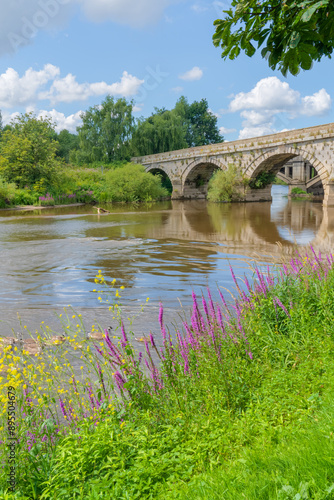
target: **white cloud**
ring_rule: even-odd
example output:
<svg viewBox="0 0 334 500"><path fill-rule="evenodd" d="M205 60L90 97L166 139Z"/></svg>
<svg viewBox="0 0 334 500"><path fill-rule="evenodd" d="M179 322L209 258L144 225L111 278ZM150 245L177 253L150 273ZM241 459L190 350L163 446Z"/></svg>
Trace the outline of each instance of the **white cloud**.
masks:
<svg viewBox="0 0 334 500"><path fill-rule="evenodd" d="M239 134L239 139L243 139L255 137L259 137L265 135L269 135L277 132L277 130L273 129L270 124L268 125L264 125L255 127L247 126L242 129Z"/></svg>
<svg viewBox="0 0 334 500"><path fill-rule="evenodd" d="M217 118L220 118L221 116L222 115L218 112L215 112L209 108L208 111L210 113Z"/></svg>
<svg viewBox="0 0 334 500"><path fill-rule="evenodd" d="M199 67L195 66L190 70L179 76L180 79L187 81L192 81L199 80L202 78L203 74L203 72Z"/></svg>
<svg viewBox="0 0 334 500"><path fill-rule="evenodd" d="M134 113L139 112L141 112L143 108L144 104L140 103L142 104L135 104L133 107L133 111Z"/></svg>
<svg viewBox="0 0 334 500"><path fill-rule="evenodd" d="M76 131L76 127L81 125L82 122L81 117L82 110L68 116L66 116L62 113L61 113L54 109L50 110L52 111L47 111L43 110L39 111L38 116L44 118L48 117L52 119L52 121L56 124L55 129L58 133L59 132L64 129L70 130L68 132L75 133Z"/></svg>
<svg viewBox="0 0 334 500"><path fill-rule="evenodd" d="M42 70L36 71L30 68L26 71L22 77L12 68L8 68L6 72L0 75L0 108L9 108L17 106L26 106L32 104L36 101L37 91L51 80L53 80L60 74L60 69L50 64L46 64Z"/></svg>
<svg viewBox="0 0 334 500"><path fill-rule="evenodd" d="M38 101L45 100L50 100L51 105L61 102L70 103L76 101L83 101L92 96L102 96L108 94L116 96L128 97L136 95L144 81L124 71L120 81L110 84L105 82L81 83L77 82L76 77L70 73L63 78L59 78L61 69L51 64L46 64L43 69L39 71L29 68L22 77L12 68L8 68L6 72L0 75L0 109L9 109L15 107L21 107L34 106Z"/></svg>
<svg viewBox="0 0 334 500"><path fill-rule="evenodd" d="M332 102L331 98L324 88L310 96L302 97L302 108L301 113L310 116L315 116L324 114L330 110Z"/></svg>
<svg viewBox="0 0 334 500"><path fill-rule="evenodd" d="M298 103L300 98L299 92L290 88L288 83L280 81L277 77L269 77L260 80L252 90L247 93L241 92L235 96L229 106L230 111L234 112L245 109L262 110L286 110L294 109Z"/></svg>
<svg viewBox="0 0 334 500"><path fill-rule="evenodd" d="M239 137L241 139L269 134L277 132L277 128L281 131L289 129L289 120L302 115L315 116L323 115L331 109L331 98L324 88L310 96L301 97L300 93L290 87L288 83L280 80L276 77L269 77L260 80L250 92L241 92L236 95L231 96L231 101L229 107L229 112L240 112L240 116L244 119Z"/></svg>
<svg viewBox="0 0 334 500"><path fill-rule="evenodd" d="M67 102L82 101L87 99L92 96L100 96L108 94L116 96L129 97L137 94L140 87L145 81L141 80L125 71L124 71L120 82L109 84L103 81L89 84L85 83L81 84L76 81L76 77L71 74L66 75L64 78L55 80L49 90L40 94L40 99L49 99L53 105L58 102Z"/></svg>
<svg viewBox="0 0 334 500"><path fill-rule="evenodd" d="M232 128L226 128L222 126L222 127L219 128L219 133L223 135L232 133L236 132L236 129Z"/></svg>

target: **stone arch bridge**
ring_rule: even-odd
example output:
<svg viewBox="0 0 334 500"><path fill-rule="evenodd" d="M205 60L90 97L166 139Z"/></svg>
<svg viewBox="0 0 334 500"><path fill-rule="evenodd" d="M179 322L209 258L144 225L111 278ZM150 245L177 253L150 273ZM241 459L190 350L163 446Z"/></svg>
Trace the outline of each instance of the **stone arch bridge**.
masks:
<svg viewBox="0 0 334 500"><path fill-rule="evenodd" d="M192 148L133 158L132 161L144 165L147 171L160 171L169 177L173 188L172 199L193 199L206 197L208 181L217 169L227 169L230 164L236 165L244 176L250 179L254 178L263 171L270 171L277 174L288 161L294 158L299 157L312 165L315 170L315 178L308 181L309 185L321 183L324 191L324 206L334 206L334 123L323 125L283 132L265 136ZM245 201L271 201L271 185L263 189L247 189L245 195ZM292 184L305 188L305 182L300 179Z"/></svg>

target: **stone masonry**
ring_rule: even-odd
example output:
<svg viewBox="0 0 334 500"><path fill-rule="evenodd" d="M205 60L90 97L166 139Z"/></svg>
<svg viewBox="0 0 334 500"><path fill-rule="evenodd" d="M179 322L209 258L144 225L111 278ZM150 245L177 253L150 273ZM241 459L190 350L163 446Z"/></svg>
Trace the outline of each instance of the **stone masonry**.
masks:
<svg viewBox="0 0 334 500"><path fill-rule="evenodd" d="M265 136L168 152L159 154L133 158L132 161L144 165L147 171L156 170L164 172L170 178L173 188L173 199L205 198L207 193L207 183L216 169L226 169L231 164L235 164L246 178L254 178L263 171L271 171L277 174L288 161L298 157L307 165L311 165L315 170L313 177L307 173L303 180L297 179L291 185L311 189L312 185L322 185L324 193L324 206L334 206L334 123L323 125L283 132ZM271 200L270 186L264 189L248 190L245 195L245 201L254 201Z"/></svg>

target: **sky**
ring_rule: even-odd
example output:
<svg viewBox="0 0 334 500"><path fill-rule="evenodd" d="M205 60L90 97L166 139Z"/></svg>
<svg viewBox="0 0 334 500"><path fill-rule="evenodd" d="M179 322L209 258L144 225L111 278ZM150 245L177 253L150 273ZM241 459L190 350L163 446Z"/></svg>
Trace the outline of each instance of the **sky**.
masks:
<svg viewBox="0 0 334 500"><path fill-rule="evenodd" d="M284 77L277 71L270 70L265 60L258 54L250 58L242 54L234 61L221 59L221 50L212 44L213 20L224 17L222 11L229 7L229 2L211 0L0 0L0 107L5 125L18 114L32 111L36 116L50 116L55 123L57 132L65 128L74 133L81 122L81 113L92 106L100 104L108 94L134 102L134 117L150 117L155 107L172 109L182 94L190 101L207 99L211 112L217 116L220 130L226 140L230 141L334 122L332 100L334 96L333 61L328 58L314 64L311 70Z"/></svg>

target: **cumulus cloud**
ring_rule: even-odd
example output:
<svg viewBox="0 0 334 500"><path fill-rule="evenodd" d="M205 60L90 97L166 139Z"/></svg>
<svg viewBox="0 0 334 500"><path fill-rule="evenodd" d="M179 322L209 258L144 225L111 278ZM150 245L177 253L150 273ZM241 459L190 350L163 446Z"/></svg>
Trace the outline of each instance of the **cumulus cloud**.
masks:
<svg viewBox="0 0 334 500"><path fill-rule="evenodd" d="M6 72L0 75L0 108L9 108L17 106L27 106L33 104L36 100L38 91L51 80L54 80L60 73L60 69L52 64L46 64L42 70L38 71L29 68L22 77L12 68L8 68Z"/></svg>
<svg viewBox="0 0 334 500"><path fill-rule="evenodd" d="M244 119L239 137L241 139L269 134L289 129L289 124L290 120L302 115L313 116L319 116L328 112L331 108L331 98L324 88L309 96L301 97L300 93L290 87L288 83L280 80L276 77L269 77L260 80L250 92L241 92L231 98L229 106L229 112L240 112L240 116Z"/></svg>
<svg viewBox="0 0 334 500"><path fill-rule="evenodd" d="M42 110L38 112L38 117L47 118L45 117L51 118L54 123L56 124L55 129L58 133L62 130L65 129L72 133L76 133L76 128L82 124L81 116L82 110L68 116L54 109L50 111Z"/></svg>
<svg viewBox="0 0 334 500"><path fill-rule="evenodd" d="M219 128L219 131L221 135L224 135L236 132L236 129L232 128L227 128L222 126L222 127Z"/></svg>
<svg viewBox="0 0 334 500"><path fill-rule="evenodd" d="M246 109L259 110L270 110L274 111L283 109L286 111L295 108L300 96L299 92L290 88L288 83L280 81L277 77L268 77L259 81L251 91L246 93L241 92L234 97L229 106L229 110L233 112Z"/></svg>
<svg viewBox="0 0 334 500"><path fill-rule="evenodd" d="M77 82L76 77L70 73L64 77L60 78L60 68L50 64L46 64L42 70L37 71L31 68L26 71L22 77L12 68L8 68L6 72L0 75L0 108L9 108L35 105L38 101L45 100L49 100L52 105L62 102L68 103L87 100L90 96L102 96L108 94L115 96L127 97L136 95L144 81L124 71L120 81L109 84L105 82L81 83Z"/></svg>
<svg viewBox="0 0 334 500"><path fill-rule="evenodd" d="M195 66L190 70L179 76L180 79L187 81L192 81L199 80L202 78L203 74L203 72L199 67Z"/></svg>
<svg viewBox="0 0 334 500"><path fill-rule="evenodd" d="M315 93L311 96L307 96L302 99L302 108L301 113L310 116L320 115L324 114L330 110L332 102L331 98L324 88L319 91Z"/></svg>
<svg viewBox="0 0 334 500"><path fill-rule="evenodd" d="M87 100L90 96L100 96L108 94L116 96L129 97L137 94L140 87L145 81L141 80L125 71L124 71L120 81L112 84L107 84L105 81L93 83L78 83L75 76L71 74L66 75L64 78L55 80L49 90L40 94L40 99L48 99L53 104L60 102L70 102Z"/></svg>

